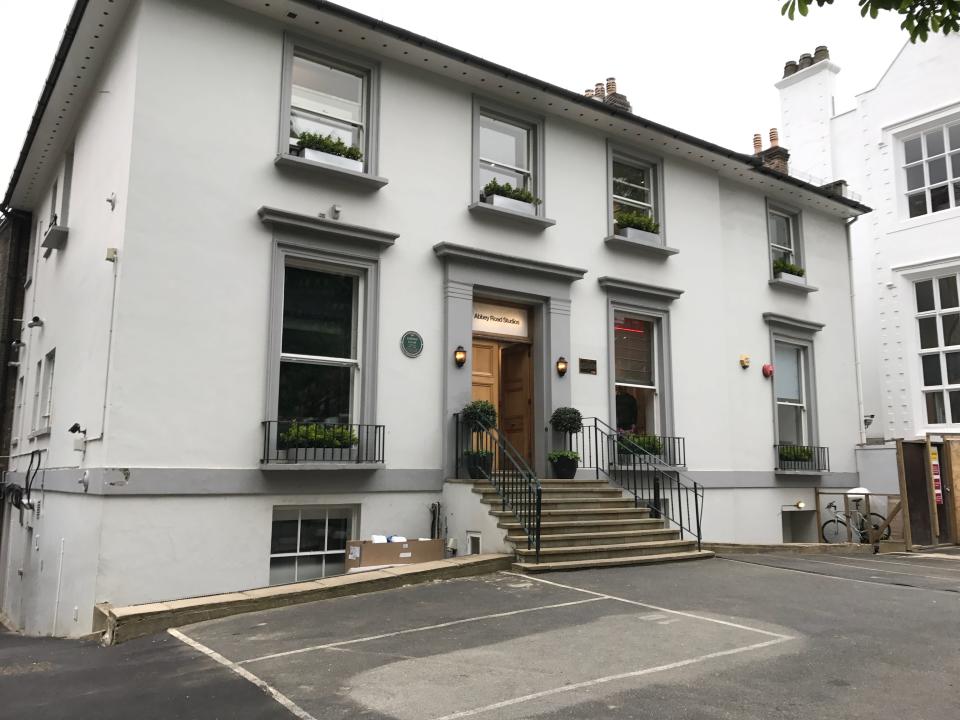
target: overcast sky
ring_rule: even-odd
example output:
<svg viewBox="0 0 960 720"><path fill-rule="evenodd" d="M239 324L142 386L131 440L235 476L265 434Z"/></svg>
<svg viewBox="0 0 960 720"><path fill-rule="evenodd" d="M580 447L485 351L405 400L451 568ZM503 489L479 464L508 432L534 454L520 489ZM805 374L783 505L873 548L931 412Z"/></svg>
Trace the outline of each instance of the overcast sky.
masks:
<svg viewBox="0 0 960 720"><path fill-rule="evenodd" d="M809 16L791 22L780 15L781 0L595 0L591 2L492 0L468 3L449 0L343 0L343 5L563 87L580 92L611 75L617 78L619 91L627 95L636 114L742 152L752 152L752 134L779 125L779 99L773 84L781 77L784 62L825 43L839 67L837 110L851 108L854 95L874 86L907 39L896 16L886 12L876 20L860 18L856 0L836 0L836 6L811 9ZM6 187L74 0L0 0L0 26L5 30L0 49L0 68L5 69L0 107L0 185Z"/></svg>

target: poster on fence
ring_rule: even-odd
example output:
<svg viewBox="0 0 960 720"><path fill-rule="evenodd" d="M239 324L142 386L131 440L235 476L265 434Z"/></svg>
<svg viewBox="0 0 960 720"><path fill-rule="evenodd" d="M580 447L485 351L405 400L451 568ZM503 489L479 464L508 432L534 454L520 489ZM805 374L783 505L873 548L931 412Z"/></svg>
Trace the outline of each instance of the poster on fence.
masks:
<svg viewBox="0 0 960 720"><path fill-rule="evenodd" d="M930 453L931 476L933 481L934 495L935 501L937 505L943 505L943 496L941 472L940 467L938 449L931 446Z"/></svg>

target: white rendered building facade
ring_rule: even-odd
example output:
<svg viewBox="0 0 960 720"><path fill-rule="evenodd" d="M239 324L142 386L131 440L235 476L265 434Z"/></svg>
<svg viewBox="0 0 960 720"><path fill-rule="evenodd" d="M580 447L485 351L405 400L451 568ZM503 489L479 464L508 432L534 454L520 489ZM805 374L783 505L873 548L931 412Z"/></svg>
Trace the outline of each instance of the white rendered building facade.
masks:
<svg viewBox="0 0 960 720"><path fill-rule="evenodd" d="M870 440L917 439L933 434L960 432L960 242L960 86L942 80L960 71L960 37L933 35L925 42L907 43L880 78L876 86L857 95L854 110L834 114L835 78L840 69L828 59L815 62L778 81L782 105L782 135L793 152L793 168L823 180L846 179L875 211L851 226L857 328L861 351L864 413L872 421L866 431Z"/></svg>
<svg viewBox="0 0 960 720"><path fill-rule="evenodd" d="M342 573L345 539L381 534L430 535L431 510L454 471L453 415L479 394L522 408L513 440L538 475L547 477L552 438L543 430L555 407L570 406L620 431L683 440L683 471L706 488L702 533L707 540L777 542L784 538L784 508L812 502L814 486L855 487L859 418L845 222L868 209L840 195L771 171L759 161L645 120L601 101L554 87L328 4L145 0L122 5L91 0L61 48L63 66L33 128L5 204L33 217L13 438L7 484L31 484L29 509L4 505L0 584L3 616L27 633L77 635L89 632L95 603L120 605L233 590ZM301 132L333 136L357 150L353 158L300 152ZM502 204L483 192L491 178L527 190L539 203ZM788 232L790 258L807 270L800 283L775 276L771 262L781 248ZM778 444L825 450L800 470L780 467ZM621 209L646 216L648 232L627 233L613 219ZM767 362L779 367L773 379L760 371ZM303 457L292 437L310 441Z"/></svg>

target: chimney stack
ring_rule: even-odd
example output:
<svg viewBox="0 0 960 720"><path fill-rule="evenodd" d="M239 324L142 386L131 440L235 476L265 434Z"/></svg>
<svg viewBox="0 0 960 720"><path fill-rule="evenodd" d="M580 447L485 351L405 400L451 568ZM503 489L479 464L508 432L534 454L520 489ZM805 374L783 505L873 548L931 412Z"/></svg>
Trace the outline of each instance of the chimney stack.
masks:
<svg viewBox="0 0 960 720"><path fill-rule="evenodd" d="M606 95L613 95L617 93L616 86L616 80L612 77L608 77L606 80Z"/></svg>
<svg viewBox="0 0 960 720"><path fill-rule="evenodd" d="M779 138L777 128L771 128L769 132L770 146L767 150L762 150L762 143L760 134L754 134L754 154L760 158L764 166L768 168L784 174L789 174L789 152L784 148L779 145Z"/></svg>

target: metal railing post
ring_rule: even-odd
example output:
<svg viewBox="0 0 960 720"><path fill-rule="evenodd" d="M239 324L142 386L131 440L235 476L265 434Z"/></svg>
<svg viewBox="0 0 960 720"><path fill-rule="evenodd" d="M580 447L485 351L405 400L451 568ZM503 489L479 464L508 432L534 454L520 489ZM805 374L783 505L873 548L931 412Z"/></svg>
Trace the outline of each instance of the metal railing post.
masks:
<svg viewBox="0 0 960 720"><path fill-rule="evenodd" d="M694 496L694 503L696 522L696 529L697 545L698 553L701 549L701 543L702 539L701 524L699 505L699 498L698 485L695 480L693 484Z"/></svg>

